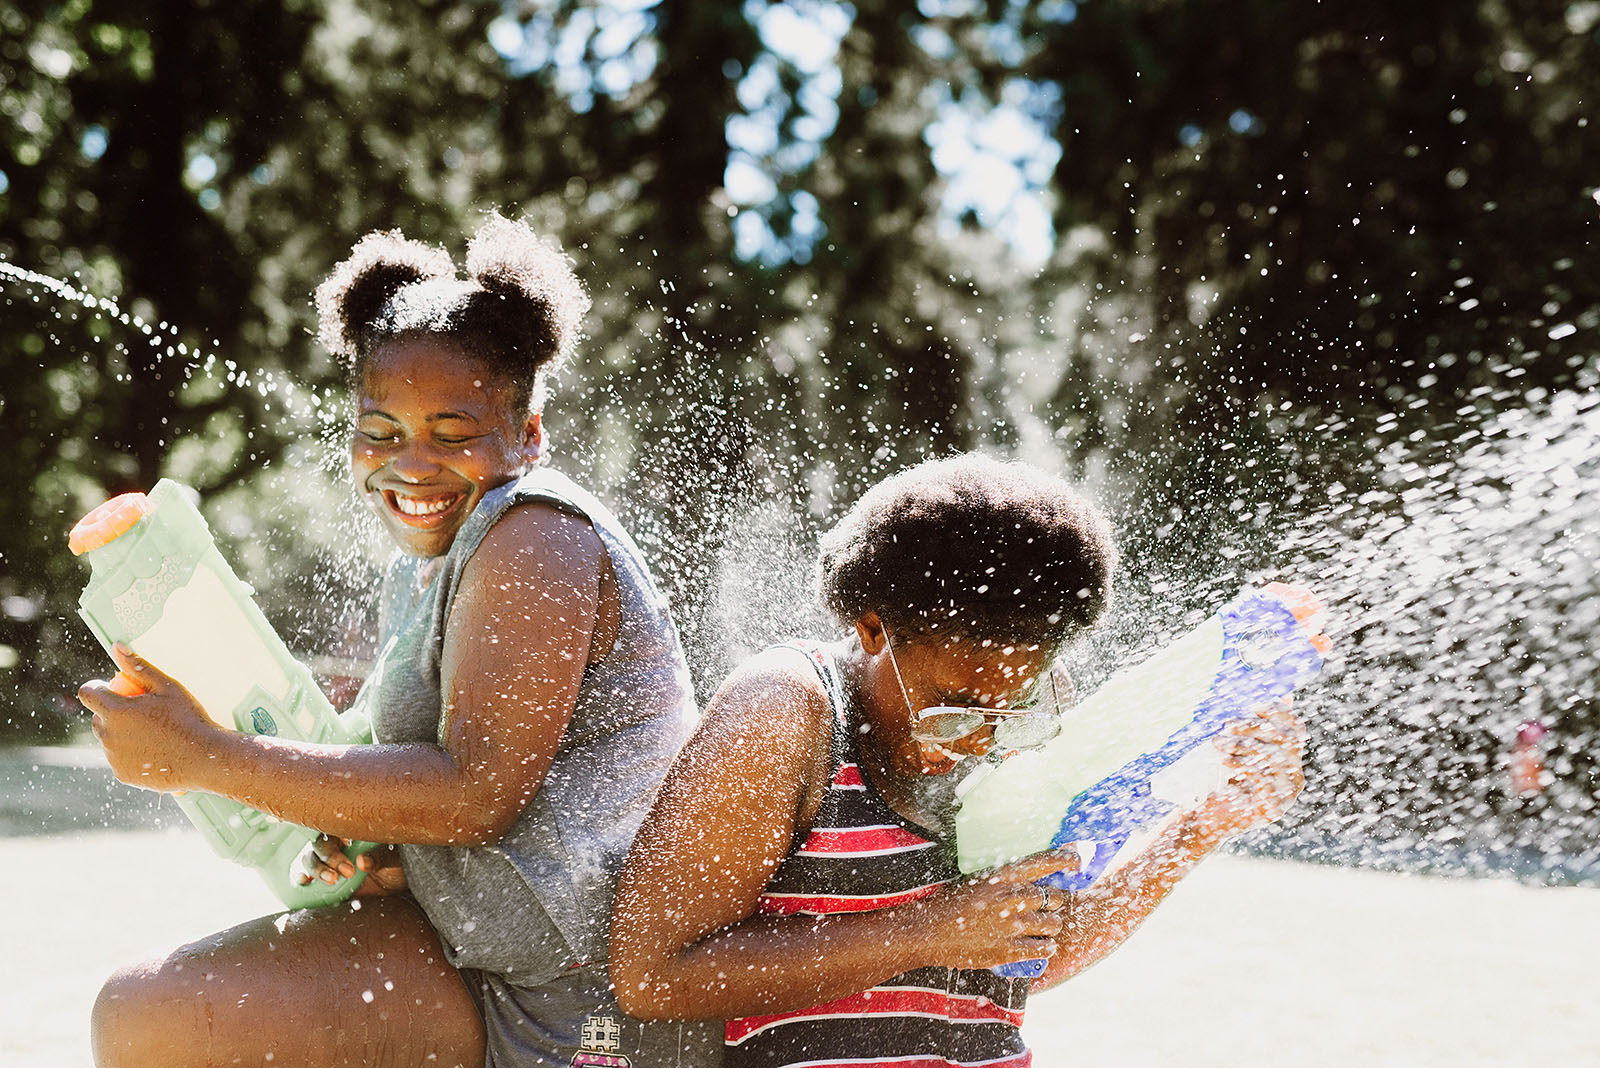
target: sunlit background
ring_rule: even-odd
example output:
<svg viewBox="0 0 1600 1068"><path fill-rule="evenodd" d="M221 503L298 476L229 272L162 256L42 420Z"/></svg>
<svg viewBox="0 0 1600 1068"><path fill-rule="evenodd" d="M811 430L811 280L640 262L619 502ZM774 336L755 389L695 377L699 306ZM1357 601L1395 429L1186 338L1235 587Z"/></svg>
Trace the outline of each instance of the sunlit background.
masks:
<svg viewBox="0 0 1600 1068"><path fill-rule="evenodd" d="M1245 843L1251 851L1327 863L1566 884L1600 882L1596 623L1600 621L1600 139L1600 2L1153 0L376 3L372 0L65 0L0 4L0 432L11 459L0 538L0 744L84 746L74 689L106 665L73 611L84 573L63 542L72 521L106 496L174 476L197 487L225 549L284 636L345 696L370 648L369 598L383 556L343 485L344 381L312 339L311 288L364 231L395 226L458 252L486 209L519 214L564 242L596 301L577 360L561 374L545 416L559 465L594 486L625 515L673 599L702 695L743 654L820 624L806 589L813 539L867 484L921 457L974 447L1023 457L1083 480L1114 514L1127 560L1112 620L1074 654L1087 682L1156 647L1250 582L1275 575L1316 584L1332 604L1337 648L1325 680L1300 703L1313 734L1307 793L1289 819ZM6 835L121 826L111 800L68 812L30 758L2 784Z"/></svg>

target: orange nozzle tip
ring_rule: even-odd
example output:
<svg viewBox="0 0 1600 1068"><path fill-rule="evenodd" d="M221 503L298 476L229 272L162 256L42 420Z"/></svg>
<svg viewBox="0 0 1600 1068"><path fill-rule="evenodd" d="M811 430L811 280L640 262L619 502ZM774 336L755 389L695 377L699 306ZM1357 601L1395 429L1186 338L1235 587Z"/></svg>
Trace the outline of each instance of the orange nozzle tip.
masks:
<svg viewBox="0 0 1600 1068"><path fill-rule="evenodd" d="M140 695L146 692L139 684L126 674L120 671L110 680L109 687L114 693L128 697Z"/></svg>
<svg viewBox="0 0 1600 1068"><path fill-rule="evenodd" d="M107 544L131 528L151 510L146 494L134 492L119 495L94 508L75 525L69 535L69 548L74 555L82 555Z"/></svg>
<svg viewBox="0 0 1600 1068"><path fill-rule="evenodd" d="M1321 611L1323 607L1321 601L1309 587L1299 586L1281 582L1273 582L1265 585L1264 590L1275 597L1289 609L1297 621L1303 623Z"/></svg>
<svg viewBox="0 0 1600 1068"><path fill-rule="evenodd" d="M1333 641L1328 635L1320 633L1311 637L1310 641L1313 647L1317 650L1319 654L1325 656L1330 652L1333 645Z"/></svg>

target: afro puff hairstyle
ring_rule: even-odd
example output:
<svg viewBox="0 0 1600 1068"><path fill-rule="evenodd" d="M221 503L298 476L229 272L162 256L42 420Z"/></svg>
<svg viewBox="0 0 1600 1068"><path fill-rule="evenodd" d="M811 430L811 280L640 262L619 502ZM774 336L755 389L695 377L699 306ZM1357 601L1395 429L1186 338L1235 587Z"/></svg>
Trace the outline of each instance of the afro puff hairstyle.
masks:
<svg viewBox="0 0 1600 1068"><path fill-rule="evenodd" d="M977 638L1055 650L1097 620L1108 604L1117 557L1108 521L1099 510L1060 479L1023 464L968 454L922 463L873 486L821 540L817 577L822 604L847 627L871 610L893 631L916 637Z"/></svg>
<svg viewBox="0 0 1600 1068"><path fill-rule="evenodd" d="M459 278L448 254L441 248L410 239L397 230L371 232L361 239L315 291L320 341L330 352L346 361L353 376L358 376L366 361L385 343L421 335L448 338L507 379L521 408L531 405L542 386L544 375L569 355L590 302L565 253L522 223L491 214L471 240L465 262L467 278Z"/></svg>

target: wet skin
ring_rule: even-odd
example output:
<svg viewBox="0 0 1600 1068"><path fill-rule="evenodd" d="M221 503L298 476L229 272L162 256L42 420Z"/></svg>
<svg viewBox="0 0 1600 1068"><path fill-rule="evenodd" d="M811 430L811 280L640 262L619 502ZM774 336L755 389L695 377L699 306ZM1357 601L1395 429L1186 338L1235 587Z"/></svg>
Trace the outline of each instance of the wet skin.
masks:
<svg viewBox="0 0 1600 1068"><path fill-rule="evenodd" d="M538 790L568 725L587 664L608 652L620 625L620 601L604 545L586 520L537 502L515 507L493 526L462 573L439 666L444 712L439 742L322 747L222 730L180 685L137 657L119 651L115 661L147 692L127 698L94 681L79 690L113 770L124 781L158 790L202 789L343 838L442 845L483 844L499 839ZM376 1065L482 1064L482 1022L422 913L403 899L378 898L359 911L347 906L250 923L112 977L97 1002L92 1028L98 1064L125 1066L213 1065L263 1062ZM538 420L514 413L506 390L485 365L446 340L424 339L385 347L374 354L363 375L352 443L352 472L391 539L406 552L432 557L446 551L482 494L520 475L538 448ZM374 971L387 970L394 985L383 998L365 1001Z"/></svg>

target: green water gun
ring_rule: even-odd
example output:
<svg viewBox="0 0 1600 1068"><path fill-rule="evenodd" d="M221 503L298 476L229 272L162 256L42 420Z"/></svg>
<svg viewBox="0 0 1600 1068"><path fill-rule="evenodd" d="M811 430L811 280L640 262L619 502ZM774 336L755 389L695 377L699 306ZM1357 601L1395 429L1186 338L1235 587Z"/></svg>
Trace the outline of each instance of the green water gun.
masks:
<svg viewBox="0 0 1600 1068"><path fill-rule="evenodd" d="M80 614L107 652L118 641L182 685L198 700L209 717L224 728L312 743L354 744L370 741L370 726L334 711L306 666L295 660L216 547L209 528L181 484L163 478L150 493L121 494L94 509L73 528L68 541L72 552L88 561L92 574L80 598ZM319 833L220 796L191 790L176 795L176 802L220 856L257 868L277 897L291 908L315 907L341 901L353 894L365 875L300 885L300 855ZM126 696L142 692L133 680L119 671L111 689ZM351 857L373 848L373 844L350 842L344 850Z"/></svg>

